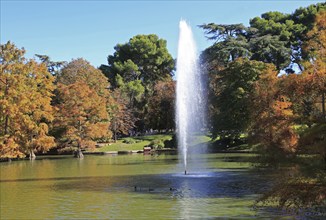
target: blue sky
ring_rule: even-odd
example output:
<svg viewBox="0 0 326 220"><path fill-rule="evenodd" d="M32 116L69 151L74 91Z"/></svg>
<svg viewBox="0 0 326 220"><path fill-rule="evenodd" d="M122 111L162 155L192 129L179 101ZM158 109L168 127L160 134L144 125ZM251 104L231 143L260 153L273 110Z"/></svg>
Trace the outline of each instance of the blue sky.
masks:
<svg viewBox="0 0 326 220"><path fill-rule="evenodd" d="M76 58L83 57L96 67L107 62L107 56L114 53L114 46L118 43L124 43L137 34L156 34L167 41L167 48L175 59L177 52L178 30L178 24L181 18L187 20L192 27L199 52L214 43L205 39L203 31L197 25L212 22L222 24L241 23L248 25L249 19L268 11L278 11L286 13L290 13L301 6L303 7L323 1L288 1L276 0L270 1L262 0L248 1L244 0L240 1L231 0L227 1L216 0L206 1L135 1L112 1L108 0L92 1L36 0L32 1L0 0L1 8L0 39L2 44L9 40L15 43L19 48L24 47L27 51L27 57L31 58L36 54L47 54L55 61L69 61Z"/></svg>

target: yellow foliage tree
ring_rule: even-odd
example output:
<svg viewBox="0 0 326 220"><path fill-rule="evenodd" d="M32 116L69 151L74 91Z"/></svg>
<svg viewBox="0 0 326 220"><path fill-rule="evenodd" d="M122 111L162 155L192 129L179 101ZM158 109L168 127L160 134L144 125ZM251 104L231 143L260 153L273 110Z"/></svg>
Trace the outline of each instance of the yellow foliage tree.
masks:
<svg viewBox="0 0 326 220"><path fill-rule="evenodd" d="M0 128L0 157L5 157L9 158L16 157L22 157L28 153L31 159L35 157L34 153L39 151L44 152L55 146L54 138L48 135L48 123L53 120L53 110L51 104L51 99L54 88L52 75L47 70L45 64L39 64L33 60L26 60L24 57L25 49L18 49L13 43L9 42L1 46L0 63L1 67L0 78Z"/></svg>
<svg viewBox="0 0 326 220"><path fill-rule="evenodd" d="M81 149L95 147L94 139L108 137L108 128L109 124L108 119L108 114L106 110L106 102L105 98L98 95L95 90L91 89L85 82L78 81L70 85L58 84L59 98L60 104L57 106L58 110L56 120L56 126L61 127L64 131L62 137L61 136L63 142L70 147L72 146L77 148L80 157L82 158Z"/></svg>

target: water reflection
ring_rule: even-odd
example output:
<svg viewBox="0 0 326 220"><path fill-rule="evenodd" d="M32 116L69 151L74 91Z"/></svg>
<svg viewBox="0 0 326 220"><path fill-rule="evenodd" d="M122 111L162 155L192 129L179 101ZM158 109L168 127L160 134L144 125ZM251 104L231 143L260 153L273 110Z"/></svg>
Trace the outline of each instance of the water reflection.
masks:
<svg viewBox="0 0 326 220"><path fill-rule="evenodd" d="M272 183L273 174L254 170L247 163L231 162L224 162L228 158L224 155L200 155L198 159L206 169L201 169L194 167L189 171L188 175L178 172L176 155L154 157L139 155L118 156L114 157L102 156L91 157L87 156L82 160L77 160L73 158L68 158L64 160L36 160L32 163L25 161L14 162L10 164L0 164L1 173L0 184L1 195L0 200L1 210L0 219L26 219L26 215L30 219L66 219L77 218L90 219L94 218L101 219L160 219L176 219L211 218L227 216L233 217L244 216L253 216L258 213L252 210L251 206L257 194L263 191ZM271 216L268 212L261 216Z"/></svg>

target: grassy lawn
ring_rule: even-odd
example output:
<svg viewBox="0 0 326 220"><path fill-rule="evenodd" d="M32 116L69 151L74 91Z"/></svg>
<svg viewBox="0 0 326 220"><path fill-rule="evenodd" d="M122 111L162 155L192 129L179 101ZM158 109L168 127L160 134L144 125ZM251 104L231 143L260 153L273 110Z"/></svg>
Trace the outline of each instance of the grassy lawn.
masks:
<svg viewBox="0 0 326 220"><path fill-rule="evenodd" d="M150 144L152 140L161 140L163 141L168 140L172 138L172 134L161 134L157 135L153 135L143 136L134 137L130 138L130 137L118 139L116 143L109 143L111 144L96 149L95 151L98 152L117 151L124 151L139 150L143 150L143 147ZM123 143L127 141L131 141L135 143Z"/></svg>
<svg viewBox="0 0 326 220"><path fill-rule="evenodd" d="M191 144L193 146L200 144L207 143L211 141L212 140L211 137L204 135L197 135L199 136L195 136Z"/></svg>
<svg viewBox="0 0 326 220"><path fill-rule="evenodd" d="M160 140L163 142L166 140L171 140L172 138L172 134L159 134L155 135L151 135L134 137L128 137L119 139L116 143L111 143L102 147L94 149L95 152L122 151L134 151L143 150L144 147L148 145L153 141L156 140ZM199 134L194 136L193 137L191 143L189 147L200 147L202 144L207 143L209 147L211 147L215 148L218 146L214 146L214 142L220 138L213 140L209 137L210 136ZM248 151L252 151L256 150L256 146L248 146L248 144L241 144L241 145L230 147L227 149L223 149L226 150L237 150L241 151L245 150Z"/></svg>

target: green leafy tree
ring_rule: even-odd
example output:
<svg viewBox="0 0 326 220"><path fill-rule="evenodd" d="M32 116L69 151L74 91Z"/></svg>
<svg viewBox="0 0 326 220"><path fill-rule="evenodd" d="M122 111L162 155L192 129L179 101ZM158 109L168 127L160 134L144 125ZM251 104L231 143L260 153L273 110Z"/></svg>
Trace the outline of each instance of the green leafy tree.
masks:
<svg viewBox="0 0 326 220"><path fill-rule="evenodd" d="M215 67L213 66L218 66L225 67L229 63L240 57L250 57L251 53L249 50L249 46L247 38L247 29L244 25L240 24L226 25L220 25L211 23L209 24L205 24L198 26L204 29L208 39L216 41L213 45L205 50L202 55L202 58L205 62L206 68L210 69Z"/></svg>
<svg viewBox="0 0 326 220"><path fill-rule="evenodd" d="M159 80L163 80L172 76L174 67L174 61L172 57L169 53L166 47L166 41L153 34L148 35L137 35L130 39L128 43L115 45L115 54L108 56L108 66L101 65L100 69L107 73L107 76L110 80L113 86L115 86L115 77L119 74L127 82L134 80L141 80L145 85L152 84L152 85Z"/></svg>
<svg viewBox="0 0 326 220"><path fill-rule="evenodd" d="M149 102L148 104L149 97L153 94L154 88L157 82L162 81L171 80L174 68L174 61L172 57L169 53L166 47L166 41L153 34L148 35L137 35L133 37L126 44L119 44L115 46L115 54L108 56L108 65L101 65L100 69L109 79L112 86L112 90L118 89L120 94L128 103L128 107L132 109L133 117L140 119L135 123L138 130L144 130L146 126L144 119L148 111Z"/></svg>
<svg viewBox="0 0 326 220"><path fill-rule="evenodd" d="M285 69L289 72L294 72L293 68L296 64L302 72L303 69L302 62L309 59L306 53L302 48L303 44L306 40L307 32L312 29L315 17L317 13L325 8L325 2L309 6L306 8L300 8L292 14L286 14L278 12L268 12L261 15L261 17L256 17L250 20L250 26L246 27L241 24L236 24L224 25L211 23L199 26L204 29L208 39L216 41L213 45L205 50L203 54L208 69L214 68L218 65L223 66L239 57L247 57L254 60L262 61L268 63L272 63L280 70Z"/></svg>
<svg viewBox="0 0 326 220"><path fill-rule="evenodd" d="M280 60L278 59L284 60L284 65L280 66L277 62L273 62L278 68L280 67L284 68L285 64L290 65L291 69L294 63L299 67L301 71L303 70L302 61L309 59L302 47L304 42L306 41L306 34L312 29L316 15L319 11L325 9L325 3L317 3L319 4L309 6L305 8L301 8L297 9L294 13L290 14L285 14L278 12L268 12L261 15L261 17L256 17L250 20L250 26L257 29L257 36L260 37L267 36L269 35L274 37L275 39L278 38L280 47L276 47L279 49L285 50L281 48L284 47L290 49L290 53L282 53L284 57L274 57L275 61Z"/></svg>
<svg viewBox="0 0 326 220"><path fill-rule="evenodd" d="M41 60L42 64L43 63L47 66L48 70L52 75L56 75L60 70L66 63L65 61L56 61L56 62L51 60L49 56L45 55L34 54Z"/></svg>
<svg viewBox="0 0 326 220"><path fill-rule="evenodd" d="M280 40L280 36L265 35L251 39L250 44L250 49L252 53L251 59L254 60L261 61L266 63L270 63L274 64L277 68L279 70L286 68L291 62L291 49L286 46L286 42Z"/></svg>
<svg viewBox="0 0 326 220"><path fill-rule="evenodd" d="M119 75L116 76L116 81L118 88L115 89L118 90L119 90L121 94L125 96L125 98L128 102L128 107L132 109L134 108L135 104L141 102L142 99L145 91L145 89L141 81L139 80L134 80L125 82L123 78Z"/></svg>
<svg viewBox="0 0 326 220"><path fill-rule="evenodd" d="M239 135L247 130L250 120L250 100L252 97L254 90L253 86L266 67L264 63L241 58L231 63L225 69L220 71L216 74L211 75L210 86L210 107L209 105L212 128L212 132L213 136L220 136L224 138L228 137L232 139L239 137Z"/></svg>

